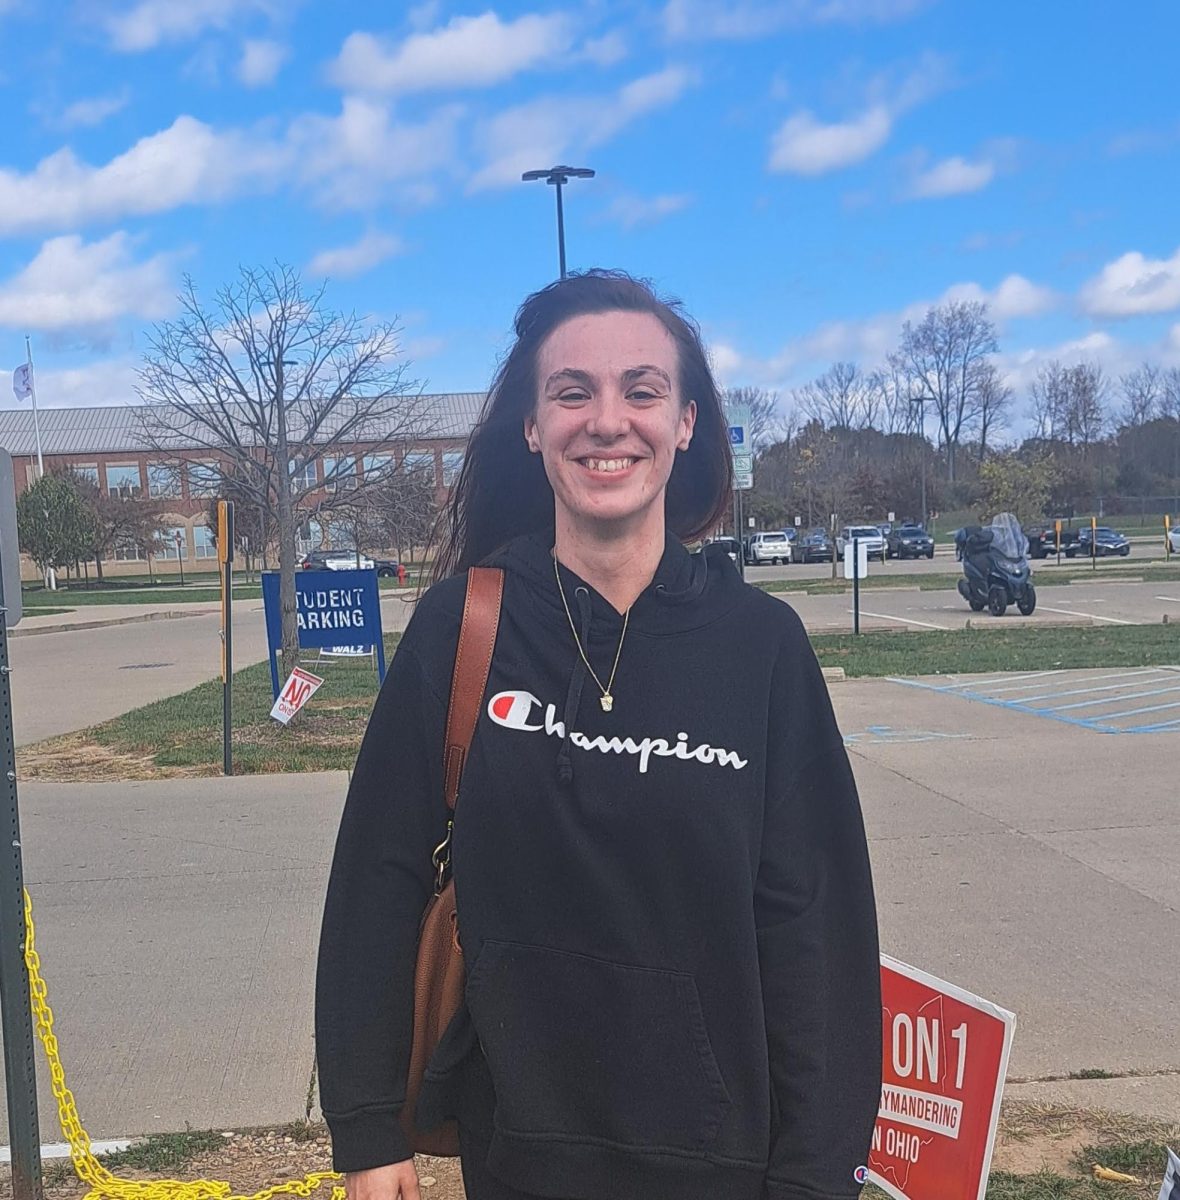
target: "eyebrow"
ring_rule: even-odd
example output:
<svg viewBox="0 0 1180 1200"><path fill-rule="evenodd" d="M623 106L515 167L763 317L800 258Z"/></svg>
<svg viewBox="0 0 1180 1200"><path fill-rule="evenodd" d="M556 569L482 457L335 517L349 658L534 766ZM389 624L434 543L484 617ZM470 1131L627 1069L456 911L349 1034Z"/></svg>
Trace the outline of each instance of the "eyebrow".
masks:
<svg viewBox="0 0 1180 1200"><path fill-rule="evenodd" d="M589 372L574 368L563 368L549 375L545 383L546 390L555 384L566 380L588 386L593 385L593 377ZM654 375L660 378L670 389L672 381L668 373L661 368L652 364L643 364L629 368L622 373L623 383L629 383L646 375Z"/></svg>

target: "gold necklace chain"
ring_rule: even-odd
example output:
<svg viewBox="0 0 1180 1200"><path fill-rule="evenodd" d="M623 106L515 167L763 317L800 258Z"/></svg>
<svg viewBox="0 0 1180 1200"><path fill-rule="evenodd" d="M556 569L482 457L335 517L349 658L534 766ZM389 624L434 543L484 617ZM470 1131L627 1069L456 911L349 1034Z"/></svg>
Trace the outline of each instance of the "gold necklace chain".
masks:
<svg viewBox="0 0 1180 1200"><path fill-rule="evenodd" d="M623 626L610 676L605 688L594 670L584 649L569 607L561 580L556 552L553 556L556 581L562 601L577 648L584 664L601 692L600 703L603 711L609 713L613 706L612 688L627 630L631 605L625 610Z"/></svg>

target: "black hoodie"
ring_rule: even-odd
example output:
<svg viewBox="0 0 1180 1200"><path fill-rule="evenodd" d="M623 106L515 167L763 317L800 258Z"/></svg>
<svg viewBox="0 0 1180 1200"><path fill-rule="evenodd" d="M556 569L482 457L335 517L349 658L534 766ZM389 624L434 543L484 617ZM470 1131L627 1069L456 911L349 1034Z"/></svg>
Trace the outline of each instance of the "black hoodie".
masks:
<svg viewBox="0 0 1180 1200"><path fill-rule="evenodd" d="M825 686L801 624L789 606L743 583L724 553L690 554L670 536L655 579L633 605L608 714L583 666L559 595L548 541L532 536L516 539L491 563L506 569L503 609L490 679L457 804L453 852L459 922L468 975L466 1004L434 1056L419 1105L419 1116L461 1114L466 1067L475 1058L490 1076L496 1099L489 1168L520 1190L575 1200L843 1200L857 1196L879 1098L881 1018L874 900L858 796ZM431 852L446 830L440 750L466 580L455 577L432 588L419 602L377 701L352 778L330 879L319 959L316 1027L321 1095L338 1170L361 1170L409 1157L397 1121L408 1063L417 926L432 887ZM595 590L563 567L561 581L595 671L608 678L623 619Z"/></svg>

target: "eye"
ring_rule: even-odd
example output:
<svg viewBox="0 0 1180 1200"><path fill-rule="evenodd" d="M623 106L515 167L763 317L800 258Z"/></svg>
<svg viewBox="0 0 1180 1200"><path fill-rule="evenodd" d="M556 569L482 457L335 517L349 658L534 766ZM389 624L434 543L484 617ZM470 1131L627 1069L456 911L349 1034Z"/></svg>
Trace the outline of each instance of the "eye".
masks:
<svg viewBox="0 0 1180 1200"><path fill-rule="evenodd" d="M560 393L557 398L559 402L568 403L583 403L588 399L588 395L582 390L573 390Z"/></svg>
<svg viewBox="0 0 1180 1200"><path fill-rule="evenodd" d="M628 399L644 402L655 400L659 398L657 394L646 389L640 389L630 392Z"/></svg>

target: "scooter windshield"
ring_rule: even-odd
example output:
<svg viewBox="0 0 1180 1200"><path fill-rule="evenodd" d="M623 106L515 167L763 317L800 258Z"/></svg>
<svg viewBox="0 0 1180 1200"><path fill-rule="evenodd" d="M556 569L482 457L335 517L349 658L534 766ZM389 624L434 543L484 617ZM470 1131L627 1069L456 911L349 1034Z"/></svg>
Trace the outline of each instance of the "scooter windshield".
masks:
<svg viewBox="0 0 1180 1200"><path fill-rule="evenodd" d="M1001 513L994 517L991 525L993 550L1003 557L1019 563L1026 559L1029 545L1018 520L1013 513Z"/></svg>

